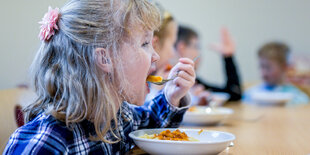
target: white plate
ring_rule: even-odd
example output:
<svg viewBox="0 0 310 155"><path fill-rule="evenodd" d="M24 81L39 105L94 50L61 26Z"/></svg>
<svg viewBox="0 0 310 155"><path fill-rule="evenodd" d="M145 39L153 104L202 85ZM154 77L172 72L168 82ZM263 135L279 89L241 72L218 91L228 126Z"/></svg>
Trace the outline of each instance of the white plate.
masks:
<svg viewBox="0 0 310 155"><path fill-rule="evenodd" d="M233 114L235 112L231 109L222 107L217 107L211 108L204 106L195 106L196 110L197 111L187 111L184 116L183 121L183 123L192 124L215 124L219 123L228 117L228 116Z"/></svg>
<svg viewBox="0 0 310 155"><path fill-rule="evenodd" d="M276 106L285 105L285 103L289 102L293 97L294 96L290 93L271 92L270 92L256 92L258 93L254 93L252 96L254 102L261 105L272 105Z"/></svg>
<svg viewBox="0 0 310 155"><path fill-rule="evenodd" d="M224 102L225 103L229 98L231 96L227 93L217 92L213 92L211 93L212 101L215 102L215 105L212 106L222 106Z"/></svg>
<svg viewBox="0 0 310 155"><path fill-rule="evenodd" d="M132 131L129 135L134 141L137 146L143 150L151 154L209 154L217 154L221 152L228 147L231 142L235 139L234 135L230 133L217 131L211 131L205 130L199 135L199 129L178 129L182 132L184 132L190 137L192 137L200 141L178 141L162 140L150 139L140 138L140 136L147 134L158 134L163 131L168 129L145 129L143 130ZM175 129L169 129L169 130L173 131L177 129Z"/></svg>

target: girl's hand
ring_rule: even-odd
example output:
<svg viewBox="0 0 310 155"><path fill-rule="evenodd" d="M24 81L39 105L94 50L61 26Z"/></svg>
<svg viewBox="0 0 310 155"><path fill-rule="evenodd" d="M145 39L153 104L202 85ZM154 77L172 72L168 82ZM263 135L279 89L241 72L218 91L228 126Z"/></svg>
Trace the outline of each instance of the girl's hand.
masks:
<svg viewBox="0 0 310 155"><path fill-rule="evenodd" d="M194 62L191 60L187 58L181 58L177 64L173 67L168 77L168 78L172 78L176 75L178 75L175 79L167 83L164 89L165 94L167 99L169 103L177 107L179 107L180 100L186 95L190 88L194 85L196 76L195 74L194 67Z"/></svg>

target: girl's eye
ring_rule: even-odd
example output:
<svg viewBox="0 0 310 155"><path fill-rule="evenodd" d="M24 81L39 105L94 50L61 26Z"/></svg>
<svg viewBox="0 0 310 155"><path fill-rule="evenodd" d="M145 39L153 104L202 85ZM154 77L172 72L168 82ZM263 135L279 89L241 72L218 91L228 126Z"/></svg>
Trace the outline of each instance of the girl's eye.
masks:
<svg viewBox="0 0 310 155"><path fill-rule="evenodd" d="M149 45L149 42L144 42L142 45L142 47L145 47Z"/></svg>

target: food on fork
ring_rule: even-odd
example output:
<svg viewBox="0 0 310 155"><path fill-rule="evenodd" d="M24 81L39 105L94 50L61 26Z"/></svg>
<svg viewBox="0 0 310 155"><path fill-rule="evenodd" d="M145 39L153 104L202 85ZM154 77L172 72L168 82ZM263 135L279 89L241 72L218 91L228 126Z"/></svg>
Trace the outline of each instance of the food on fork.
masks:
<svg viewBox="0 0 310 155"><path fill-rule="evenodd" d="M139 137L141 138L154 139L161 140L165 140L182 141L198 141L197 139L190 137L184 132L182 132L178 129L174 131L171 132L168 128L168 130L162 131L162 132L158 134L154 134L150 135L146 134L142 136Z"/></svg>
<svg viewBox="0 0 310 155"><path fill-rule="evenodd" d="M149 75L146 80L146 81L151 82L162 82L163 78L160 76Z"/></svg>

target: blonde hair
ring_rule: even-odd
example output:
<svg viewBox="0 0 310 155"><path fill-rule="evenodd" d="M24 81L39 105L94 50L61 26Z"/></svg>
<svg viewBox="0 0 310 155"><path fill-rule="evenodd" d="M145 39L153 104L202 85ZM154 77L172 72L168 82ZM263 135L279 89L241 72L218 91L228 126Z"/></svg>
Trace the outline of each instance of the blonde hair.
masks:
<svg viewBox="0 0 310 155"><path fill-rule="evenodd" d="M26 115L26 121L29 121L41 113L51 114L57 119L64 122L69 127L86 119L94 123L96 134L92 136L107 143L114 143L120 141L117 116L118 108L124 99L122 93L127 80L123 73L123 67L120 58L121 53L120 46L125 36L130 37L129 33L130 31L129 26L141 26L146 30L154 30L159 26L160 20L160 16L157 8L146 0L70 0L60 11L60 16L58 21L59 31L47 42L42 43L31 66L34 87L38 97L35 102L25 109ZM113 67L112 73L103 73L96 64L96 58L95 49L99 47L107 50L105 58ZM109 130L116 139L115 141L110 141L104 138ZM123 83L119 84L120 80Z"/></svg>
<svg viewBox="0 0 310 155"><path fill-rule="evenodd" d="M286 44L279 42L271 42L267 43L260 48L258 52L258 56L261 58L265 58L276 62L281 65L286 65L290 62L288 62L290 52L289 48Z"/></svg>
<svg viewBox="0 0 310 155"><path fill-rule="evenodd" d="M159 30L154 31L154 36L157 36L158 37L161 44L162 45L169 33L167 29L169 23L173 21L174 21L174 19L170 12L169 12L166 10L165 9L161 4L156 1L153 1L153 4L157 6L160 12L161 19L161 23L159 28L157 29Z"/></svg>

